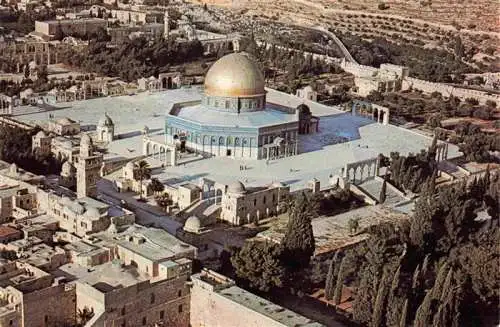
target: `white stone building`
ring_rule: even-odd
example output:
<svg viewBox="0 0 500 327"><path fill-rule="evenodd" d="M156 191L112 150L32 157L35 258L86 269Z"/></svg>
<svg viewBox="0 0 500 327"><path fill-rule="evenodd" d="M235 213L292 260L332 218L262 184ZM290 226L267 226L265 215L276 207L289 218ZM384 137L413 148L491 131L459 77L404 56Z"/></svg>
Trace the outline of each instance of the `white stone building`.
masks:
<svg viewBox="0 0 500 327"><path fill-rule="evenodd" d="M113 141L115 136L114 133L115 128L114 123L110 117L106 114L99 121L97 125L97 140L101 142L106 142L108 143Z"/></svg>
<svg viewBox="0 0 500 327"><path fill-rule="evenodd" d="M226 187L226 191L222 194L220 204L222 209L220 218L234 225L240 225L253 222L257 222L262 219L276 215L282 212L283 206L288 199L290 190L289 187L277 182L272 184L267 187L259 187L247 188L240 182L234 182Z"/></svg>

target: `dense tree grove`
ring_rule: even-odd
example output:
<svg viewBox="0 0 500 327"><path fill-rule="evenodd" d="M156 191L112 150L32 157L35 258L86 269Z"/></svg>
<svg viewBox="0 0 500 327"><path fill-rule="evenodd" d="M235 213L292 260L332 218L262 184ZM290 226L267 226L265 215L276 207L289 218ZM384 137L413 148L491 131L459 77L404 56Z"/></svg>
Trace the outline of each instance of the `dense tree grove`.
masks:
<svg viewBox="0 0 500 327"><path fill-rule="evenodd" d="M282 247L273 243L265 242L257 242L247 241L243 247L232 255L231 262L235 270L236 275L252 288L266 292L274 288L283 286L285 278L285 270L281 259L282 251Z"/></svg>
<svg viewBox="0 0 500 327"><path fill-rule="evenodd" d="M127 81L134 81L142 77L147 77L167 71L171 65L184 63L202 58L203 54L203 47L199 41L181 42L177 42L173 39L166 40L162 39L157 39L151 42L144 38L140 37L132 40L128 40L122 44L116 47L108 47L105 42L97 40L91 40L88 47L85 51L80 52L70 49L62 57L64 62L73 66L105 76L117 76Z"/></svg>
<svg viewBox="0 0 500 327"><path fill-rule="evenodd" d="M16 127L12 127L5 125L0 125L0 159L10 163L15 163L20 167L36 174L58 174L61 170L61 161L50 154L46 155L36 152L32 152L32 136L36 134L40 129L36 128L29 132L25 130Z"/></svg>
<svg viewBox="0 0 500 327"><path fill-rule="evenodd" d="M285 287L298 290L304 285L295 282L306 280L307 269L309 268L310 261L315 249L311 220L316 211L316 203L313 198L309 198L304 194L300 194L290 203L289 214L289 221L284 239L280 244L256 241L247 241L242 248L233 250L231 261L237 277L252 288L267 292L271 289Z"/></svg>
<svg viewBox="0 0 500 327"><path fill-rule="evenodd" d="M298 79L316 76L323 73L341 71L336 67L319 59L315 59L310 55L304 55L304 52L300 50L292 51L273 45L262 44L260 47L252 38L241 46L242 50L248 52L257 59L264 73L266 79L275 79L278 74L285 72L285 81L288 83L283 91L294 93L297 88L301 86Z"/></svg>
<svg viewBox="0 0 500 327"><path fill-rule="evenodd" d="M499 286L499 274L500 258L498 251L500 236L498 209L498 199L500 188L500 176L488 172L485 177L475 180L469 185L457 184L435 190L427 186L416 204L415 213L411 220L396 224L387 223L370 229L371 237L364 243L347 251L342 262L345 266L340 272L337 281L356 288L353 317L356 322L368 326L432 326L436 327L461 326L493 326L498 324ZM487 219L476 219L478 212L486 213Z"/></svg>
<svg viewBox="0 0 500 327"><path fill-rule="evenodd" d="M498 161L497 157L490 153L494 151L500 151L500 135L496 134L489 134L481 131L480 127L469 123L464 123L459 125L455 129L455 134L451 141L458 144L460 149L464 154L466 160L480 162L494 162Z"/></svg>
<svg viewBox="0 0 500 327"><path fill-rule="evenodd" d="M391 114L403 118L408 121L413 121L419 123L427 123L431 128L441 127L441 122L447 118L458 117L467 117L485 120L495 120L495 113L497 104L493 101L489 101L485 104L480 104L470 99L462 101L456 97L452 96L445 98L439 93L435 92L428 96L420 94L417 91L404 93L387 93L383 94L375 90L367 96L367 101L387 107L391 110Z"/></svg>
<svg viewBox="0 0 500 327"><path fill-rule="evenodd" d="M452 82L450 74L462 74L476 71L475 69L465 63L457 56L444 50L432 49L426 49L421 45L397 44L380 37L376 37L368 41L358 36L350 34L345 34L335 31L352 55L360 64L378 67L381 63L389 63L406 66L410 68L410 74L414 77L437 82Z"/></svg>
<svg viewBox="0 0 500 327"><path fill-rule="evenodd" d="M348 190L337 187L336 189L332 190L327 194L320 193L315 199L317 203L318 211L317 209L319 215L325 215L325 216L338 214L346 211L351 210L364 205L363 201L356 197Z"/></svg>
<svg viewBox="0 0 500 327"><path fill-rule="evenodd" d="M430 180L436 168L435 154L431 149L428 151L423 150L416 155L410 153L409 155L403 156L396 152L391 153L390 158L390 164L389 168L391 173L390 178L391 182L397 187L404 190L408 190L417 193L421 191L425 181Z"/></svg>

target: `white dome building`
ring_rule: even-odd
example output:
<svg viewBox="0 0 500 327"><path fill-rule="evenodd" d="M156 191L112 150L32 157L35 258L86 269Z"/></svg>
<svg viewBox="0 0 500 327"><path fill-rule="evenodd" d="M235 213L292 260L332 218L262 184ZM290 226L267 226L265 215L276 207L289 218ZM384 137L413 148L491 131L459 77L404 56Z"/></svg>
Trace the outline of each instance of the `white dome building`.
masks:
<svg viewBox="0 0 500 327"><path fill-rule="evenodd" d="M295 155L297 151L298 125L298 118L295 114L295 109L272 105L266 103L265 79L259 67L253 59L247 53L233 53L223 57L213 64L206 75L202 100L198 103L189 102L183 103L176 103L167 114L165 131L167 144L174 145L182 151L189 149L196 152L216 156L225 156L235 158L262 159L270 159ZM283 140L278 143L272 142L277 138Z"/></svg>

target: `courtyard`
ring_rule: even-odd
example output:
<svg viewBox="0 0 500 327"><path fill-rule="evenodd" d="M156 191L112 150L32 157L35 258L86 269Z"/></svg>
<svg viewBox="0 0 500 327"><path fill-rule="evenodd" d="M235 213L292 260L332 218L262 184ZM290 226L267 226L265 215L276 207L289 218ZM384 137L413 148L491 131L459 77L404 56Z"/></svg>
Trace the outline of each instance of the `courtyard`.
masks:
<svg viewBox="0 0 500 327"><path fill-rule="evenodd" d="M155 170L154 176L163 181L171 180L196 182L200 177L209 178L222 183L229 183L238 180L249 186L260 186L279 181L290 185L292 191L304 188L309 180L316 178L325 186L331 174L337 175L346 164L376 157L380 153L387 155L396 150L402 154L415 153L430 146L432 139L415 131L394 126L378 124L364 117L354 116L335 107L328 107L320 104L312 103L310 108L313 115L320 117L319 133L299 136L299 155L271 161L235 159L222 157L215 157L183 163L174 167L169 166L162 170ZM68 117L79 122L91 131L105 112L114 120L117 139L109 144L106 159L119 158L134 158L142 155L142 132L144 125L148 127L152 136L161 140L165 123L165 113L174 102L199 100L201 93L197 87L192 87L149 94L145 93L132 96L108 97L60 104L50 113L56 118ZM302 101L293 96L268 89L268 102L296 106ZM48 120L49 112L36 112L17 116L16 119L30 123L44 125ZM459 156L458 148L450 143L448 158ZM162 162L152 157L148 158L152 167L160 167Z"/></svg>

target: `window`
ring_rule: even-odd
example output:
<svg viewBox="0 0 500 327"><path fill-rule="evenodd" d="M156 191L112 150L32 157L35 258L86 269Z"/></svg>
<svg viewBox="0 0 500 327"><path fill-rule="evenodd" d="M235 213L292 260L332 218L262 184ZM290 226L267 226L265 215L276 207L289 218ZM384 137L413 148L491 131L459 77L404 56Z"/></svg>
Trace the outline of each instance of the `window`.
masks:
<svg viewBox="0 0 500 327"><path fill-rule="evenodd" d="M151 294L151 298L150 302L152 305L155 301L155 295L153 294Z"/></svg>
<svg viewBox="0 0 500 327"><path fill-rule="evenodd" d="M161 310L160 313L160 319L164 319L164 310Z"/></svg>
<svg viewBox="0 0 500 327"><path fill-rule="evenodd" d="M254 204L255 207L257 203L257 200L255 198L253 202Z"/></svg>
<svg viewBox="0 0 500 327"><path fill-rule="evenodd" d="M266 198L264 195L263 200L263 204L266 204Z"/></svg>
<svg viewBox="0 0 500 327"><path fill-rule="evenodd" d="M183 309L182 304L178 306L178 312L181 313L182 313Z"/></svg>
<svg viewBox="0 0 500 327"><path fill-rule="evenodd" d="M179 290L178 293L178 297L181 297L182 295L182 290ZM205 245L205 250L208 249L208 244Z"/></svg>
<svg viewBox="0 0 500 327"><path fill-rule="evenodd" d="M121 315L125 315L125 308L124 306L121 310Z"/></svg>
<svg viewBox="0 0 500 327"><path fill-rule="evenodd" d="M146 325L147 324L147 320L146 317L143 317L142 320L142 325Z"/></svg>

